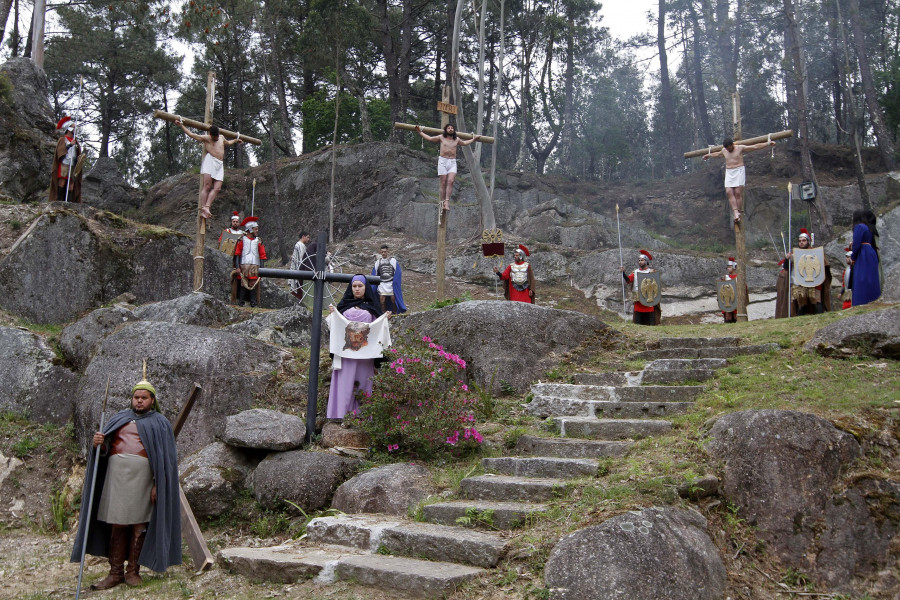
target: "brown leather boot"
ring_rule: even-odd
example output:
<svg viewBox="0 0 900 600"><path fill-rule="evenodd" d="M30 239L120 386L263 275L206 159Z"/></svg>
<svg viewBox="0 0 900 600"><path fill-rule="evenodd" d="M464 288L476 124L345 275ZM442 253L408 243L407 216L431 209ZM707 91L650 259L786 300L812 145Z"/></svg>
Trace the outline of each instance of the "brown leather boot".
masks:
<svg viewBox="0 0 900 600"><path fill-rule="evenodd" d="M124 565L125 559L128 549L131 526L119 526L113 525L110 540L109 556L110 572L106 578L91 585L91 588L97 590L106 590L121 584L124 580Z"/></svg>
<svg viewBox="0 0 900 600"><path fill-rule="evenodd" d="M147 528L147 524L136 524L131 527L131 540L128 564L125 575L125 582L131 586L136 586L142 584L142 579L139 574L140 566L138 562L145 539Z"/></svg>

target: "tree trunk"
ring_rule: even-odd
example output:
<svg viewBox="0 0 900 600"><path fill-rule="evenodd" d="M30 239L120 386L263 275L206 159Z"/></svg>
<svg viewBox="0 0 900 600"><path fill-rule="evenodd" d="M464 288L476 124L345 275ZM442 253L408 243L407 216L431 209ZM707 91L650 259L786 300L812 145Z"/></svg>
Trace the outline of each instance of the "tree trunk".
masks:
<svg viewBox="0 0 900 600"><path fill-rule="evenodd" d="M843 62L841 54L840 37L838 33L837 0L830 1L824 0L823 7L827 4L830 9L828 23L828 27L831 44L831 62L833 82L831 88L832 104L835 122L835 143L843 146L848 136L848 125L845 118L844 111L843 96L844 92L843 85L845 78L843 68Z"/></svg>
<svg viewBox="0 0 900 600"><path fill-rule="evenodd" d="M714 143L714 139L709 120L708 109L705 96L705 85L702 73L703 51L703 34L700 28L696 10L693 2L689 2L690 13L693 33L693 60L692 62L697 112L701 123L701 130L706 144Z"/></svg>
<svg viewBox="0 0 900 600"><path fill-rule="evenodd" d="M5 35L5 29L13 3L13 0L0 0L0 47Z"/></svg>
<svg viewBox="0 0 900 600"><path fill-rule="evenodd" d="M280 49L277 37L276 20L270 9L268 0L266 6L268 21L270 54L273 62L273 71L271 81L277 95L279 104L278 114L283 138L283 148L289 156L296 156L292 138L292 126L288 111L282 61L280 57Z"/></svg>
<svg viewBox="0 0 900 600"><path fill-rule="evenodd" d="M666 0L658 0L657 39L658 54L660 62L660 100L664 122L663 127L665 139L665 159L664 163L666 171L671 174L675 174L680 158L677 153L675 126L675 117L674 102L669 77L665 36Z"/></svg>
<svg viewBox="0 0 900 600"><path fill-rule="evenodd" d="M494 104L494 115L492 121L492 134L496 141L492 145L491 175L490 186L490 196L493 201L495 186L495 177L497 157L497 147L499 146L498 133L498 129L500 101L503 87L503 74L505 47L505 0L500 0L500 50L496 91L497 95Z"/></svg>
<svg viewBox="0 0 900 600"><path fill-rule="evenodd" d="M11 58L14 58L18 56L20 37L18 24L19 18L19 0L14 0L13 19L12 29L10 41L11 51Z"/></svg>
<svg viewBox="0 0 900 600"><path fill-rule="evenodd" d="M432 110L432 122L436 123L440 123L440 115L437 109L437 103L442 101L442 71L441 67L442 63L442 46L439 42L436 46L435 71L434 78L433 99L434 107Z"/></svg>
<svg viewBox="0 0 900 600"><path fill-rule="evenodd" d="M274 199L272 204L273 230L280 258L281 265L286 265L290 257L290 253L285 242L285 237L283 232L280 201L275 150L274 127L274 118L272 106L272 96L268 71L268 57L264 57L263 60L266 101L269 122L268 131L270 150L270 162L273 185L273 193Z"/></svg>
<svg viewBox="0 0 900 600"><path fill-rule="evenodd" d="M574 133L574 93L575 61L574 57L575 51L575 30L574 7L568 3L566 47L566 63L564 89L564 108L561 127L560 162L563 172L569 175L574 175L572 160L572 149Z"/></svg>
<svg viewBox="0 0 900 600"><path fill-rule="evenodd" d="M304 68L303 71L303 96L300 100L302 102L309 96L315 93L315 75L312 69ZM307 136L303 136L301 152L305 154L310 152L310 141Z"/></svg>
<svg viewBox="0 0 900 600"><path fill-rule="evenodd" d="M477 95L476 122L474 134L480 135L483 133L484 113L484 87L485 73L484 68L485 56L485 30L486 10L487 0L482 0L481 13L478 31L479 55L479 59ZM481 164L481 158L482 144L478 144L474 152L476 163Z"/></svg>
<svg viewBox="0 0 900 600"><path fill-rule="evenodd" d="M23 53L23 57L27 58L31 58L32 53L32 49L34 29L34 19L32 18L30 22L28 34Z"/></svg>
<svg viewBox="0 0 900 600"><path fill-rule="evenodd" d="M889 133L885 124L883 114L878 99L867 53L866 44L859 14L859 0L849 0L849 15L864 93L870 119L875 133L882 159L887 170L892 171L896 169L896 161L894 155L894 148Z"/></svg>
<svg viewBox="0 0 900 600"><path fill-rule="evenodd" d="M412 37L412 0L403 0L402 15L398 34L395 38L390 21L388 0L376 0L377 17L380 23L380 37L382 49L385 59L385 66L388 82L389 98L392 122L403 120L399 117L407 112L409 98L409 82L411 45ZM404 130L393 128L389 140L402 143L405 137Z"/></svg>

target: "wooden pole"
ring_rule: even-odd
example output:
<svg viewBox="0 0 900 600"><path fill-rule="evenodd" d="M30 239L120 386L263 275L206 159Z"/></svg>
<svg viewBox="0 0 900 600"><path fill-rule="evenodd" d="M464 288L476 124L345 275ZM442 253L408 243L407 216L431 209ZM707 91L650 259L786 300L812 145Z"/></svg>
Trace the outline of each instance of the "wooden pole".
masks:
<svg viewBox="0 0 900 600"><path fill-rule="evenodd" d="M158 109L154 110L153 117L170 122L174 122L179 119L188 127L205 131L209 131L212 122L202 122L183 117ZM261 145L261 140L243 134L239 135L234 132L220 128L219 133L228 139L239 138L246 143L257 145Z"/></svg>
<svg viewBox="0 0 900 600"><path fill-rule="evenodd" d="M740 96L739 91L735 91L732 95L732 101L733 119L732 123L733 131L733 139L739 142L742 138L741 113L740 106Z"/></svg>
<svg viewBox="0 0 900 600"><path fill-rule="evenodd" d="M197 229L194 252L193 289L196 292L201 290L203 286L203 279L205 244L206 228L206 220L201 215L202 201L203 181L201 176L200 189L198 193L197 218ZM215 78L215 71L208 71L207 90L204 117L205 131L212 123L212 118L214 102ZM205 146L201 156L201 164L206 155Z"/></svg>
<svg viewBox="0 0 900 600"><path fill-rule="evenodd" d="M413 124L395 122L393 128L410 131L415 131L417 126ZM422 132L429 135L442 135L444 130L431 127L421 127ZM480 136L479 142L491 144L495 142L495 138L488 136ZM457 132L457 137L466 140L473 138L474 134L463 132Z"/></svg>
<svg viewBox="0 0 900 600"><path fill-rule="evenodd" d="M445 273L446 251L446 230L449 211L445 209L443 203L439 199L438 206L437 252L436 263L436 300L443 300L445 296ZM442 89L442 103L450 104L450 86L444 85ZM449 122L449 113L441 111L441 128L438 133L443 134L443 129Z"/></svg>
<svg viewBox="0 0 900 600"><path fill-rule="evenodd" d="M741 140L741 144L746 145L752 145L757 143L764 142L770 139L774 141L777 140L793 137L794 133L792 130L786 130L775 133L772 133L771 136L765 135L752 138L745 140ZM708 153L720 151L722 148L721 144L713 147L712 148L696 150L684 153L683 157L686 159L689 158L700 157Z"/></svg>

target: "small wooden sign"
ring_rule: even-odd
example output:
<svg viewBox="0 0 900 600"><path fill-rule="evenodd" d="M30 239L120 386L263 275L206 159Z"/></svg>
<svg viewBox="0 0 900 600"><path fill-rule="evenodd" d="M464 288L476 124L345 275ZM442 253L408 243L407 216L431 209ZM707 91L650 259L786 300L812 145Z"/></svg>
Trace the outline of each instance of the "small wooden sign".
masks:
<svg viewBox="0 0 900 600"><path fill-rule="evenodd" d="M437 102L437 110L448 114L457 115L457 107L458 106L443 102Z"/></svg>

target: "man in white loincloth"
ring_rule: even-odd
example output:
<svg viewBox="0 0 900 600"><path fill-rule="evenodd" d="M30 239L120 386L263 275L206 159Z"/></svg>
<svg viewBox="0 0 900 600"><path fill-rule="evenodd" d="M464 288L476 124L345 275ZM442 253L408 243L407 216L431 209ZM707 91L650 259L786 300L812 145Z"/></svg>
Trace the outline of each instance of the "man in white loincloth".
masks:
<svg viewBox="0 0 900 600"><path fill-rule="evenodd" d="M208 136L195 134L188 130L180 118L175 121L189 137L203 143L206 154L202 162L200 171L203 178L203 189L201 193L201 204L200 213L203 218L208 219L212 217L210 209L212 203L221 189L224 178L224 146L243 142L238 138L231 140L225 140L223 136L219 136L219 128L214 125L210 127Z"/></svg>
<svg viewBox="0 0 900 600"><path fill-rule="evenodd" d="M444 210L449 210L449 204L457 171L457 147L470 145L482 137L477 134L467 141L458 139L453 125L449 123L443 127L443 135L429 136L421 131L421 127L417 125L416 130L420 136L431 142L439 142L440 146L438 166L438 173L440 180L440 200Z"/></svg>
<svg viewBox="0 0 900 600"><path fill-rule="evenodd" d="M722 150L704 155L702 159L707 160L711 157L721 156L725 158L726 165L725 182L726 194L732 210L735 224L740 222L743 209L743 203L742 194L746 179L745 168L743 161L743 153L761 149L775 145L775 141L767 141L752 145L736 145L731 138L725 138Z"/></svg>

